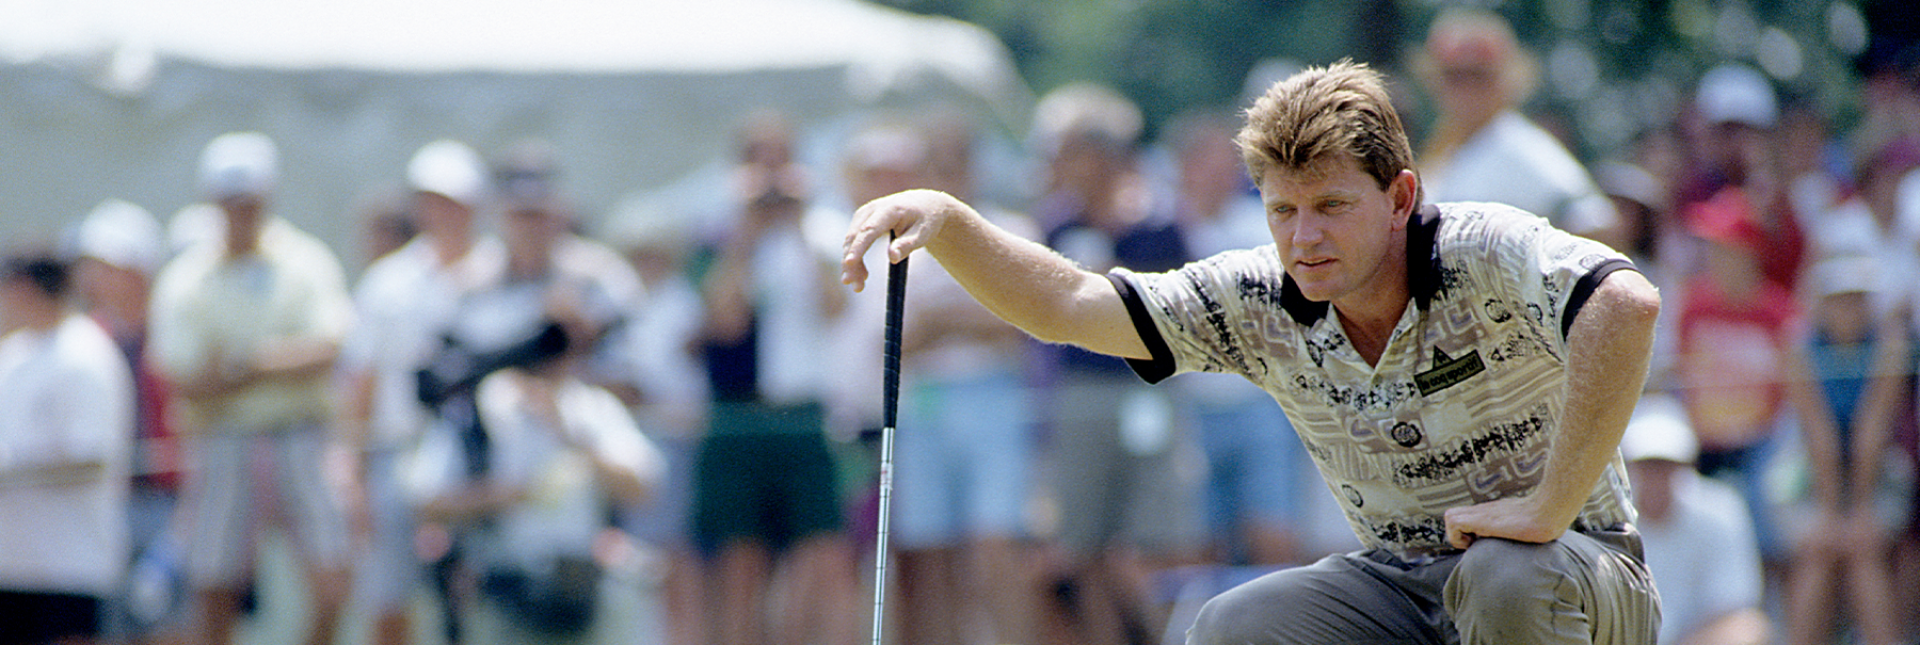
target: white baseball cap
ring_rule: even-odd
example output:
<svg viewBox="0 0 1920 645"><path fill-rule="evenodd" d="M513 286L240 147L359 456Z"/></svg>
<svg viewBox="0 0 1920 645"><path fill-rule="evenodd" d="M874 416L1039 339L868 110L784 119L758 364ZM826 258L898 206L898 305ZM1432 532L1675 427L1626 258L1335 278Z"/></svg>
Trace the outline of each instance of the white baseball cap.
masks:
<svg viewBox="0 0 1920 645"><path fill-rule="evenodd" d="M264 196L272 191L277 180L278 167L277 148L267 135L257 132L236 132L218 136L206 146L200 160L200 178L202 189L215 200L242 195Z"/></svg>
<svg viewBox="0 0 1920 645"><path fill-rule="evenodd" d="M1736 123L1760 129L1772 129L1778 120L1778 106L1773 86L1761 72L1745 65L1727 64L1710 69L1701 79L1696 94L1696 103L1704 119L1711 124Z"/></svg>
<svg viewBox="0 0 1920 645"><path fill-rule="evenodd" d="M408 184L414 191L438 194L470 207L478 205L488 190L485 164L479 155L468 145L448 138L427 143L417 151L408 164L407 171Z"/></svg>
<svg viewBox="0 0 1920 645"><path fill-rule="evenodd" d="M1648 393L1640 399L1625 430L1620 446L1623 457L1628 461L1661 460L1683 463L1693 463L1698 454L1698 442L1688 422L1684 408L1676 398L1667 393Z"/></svg>
<svg viewBox="0 0 1920 645"><path fill-rule="evenodd" d="M1878 291L1881 262L1871 256L1863 254L1842 254L1820 260L1811 270L1812 286L1817 298L1849 293L1873 293Z"/></svg>
<svg viewBox="0 0 1920 645"><path fill-rule="evenodd" d="M77 253L83 257L90 257L114 266L135 270L151 275L167 257L165 233L158 221L149 211L135 204L119 199L106 199L90 211L80 222L75 239Z"/></svg>

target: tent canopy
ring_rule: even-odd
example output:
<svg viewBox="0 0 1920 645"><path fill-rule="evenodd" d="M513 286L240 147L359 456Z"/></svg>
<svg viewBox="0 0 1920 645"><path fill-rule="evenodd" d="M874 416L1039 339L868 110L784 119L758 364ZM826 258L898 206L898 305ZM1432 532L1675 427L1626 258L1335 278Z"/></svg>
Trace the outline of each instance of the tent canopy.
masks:
<svg viewBox="0 0 1920 645"><path fill-rule="evenodd" d="M105 197L126 197L164 218L193 200L192 163L201 145L222 131L262 129L280 142L284 167L281 205L288 216L342 248L351 247L351 225L339 216L372 185L395 184L411 150L436 137L460 137L489 155L524 137L545 137L559 149L570 188L587 211L606 208L623 194L671 180L725 154L732 127L743 113L776 105L808 125L867 109L947 103L965 104L1008 131L1018 131L1031 98L998 40L974 25L902 12L854 0L336 0L321 3L278 0L15 0L0 4L0 152L0 188L13 198L0 208L0 222L26 222L30 233L57 230Z"/></svg>

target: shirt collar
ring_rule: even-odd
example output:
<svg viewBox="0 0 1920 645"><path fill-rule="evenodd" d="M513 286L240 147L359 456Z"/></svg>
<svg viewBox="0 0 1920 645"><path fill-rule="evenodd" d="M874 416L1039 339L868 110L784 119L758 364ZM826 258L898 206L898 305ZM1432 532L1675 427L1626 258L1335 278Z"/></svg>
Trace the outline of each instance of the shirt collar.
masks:
<svg viewBox="0 0 1920 645"><path fill-rule="evenodd" d="M1409 289L1417 307L1426 311L1435 295L1442 291L1440 259L1435 251L1435 242L1441 214L1436 206L1429 204L1417 209L1408 228L1406 245ZM1283 275L1281 305L1296 322L1304 326L1311 326L1326 316L1330 302L1309 300L1300 292L1290 275Z"/></svg>

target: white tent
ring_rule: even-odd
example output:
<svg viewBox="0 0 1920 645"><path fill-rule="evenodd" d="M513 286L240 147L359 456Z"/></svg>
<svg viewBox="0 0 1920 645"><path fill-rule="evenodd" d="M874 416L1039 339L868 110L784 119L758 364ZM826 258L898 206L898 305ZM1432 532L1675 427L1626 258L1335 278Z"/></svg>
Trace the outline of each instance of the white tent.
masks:
<svg viewBox="0 0 1920 645"><path fill-rule="evenodd" d="M725 155L733 124L749 110L777 105L806 125L864 108L955 102L970 106L1008 129L1018 129L1030 98L999 41L973 25L901 12L853 0L330 0L0 0L0 221L7 238L46 237L105 197L127 198L165 217L194 199L193 164L201 145L220 132L255 128L274 136L283 151L281 210L352 257L352 223L342 216L358 196L375 187L396 186L411 150L434 137L459 137L489 154L530 135L550 140L562 155L567 188L589 213L609 207L620 195L663 183Z"/></svg>

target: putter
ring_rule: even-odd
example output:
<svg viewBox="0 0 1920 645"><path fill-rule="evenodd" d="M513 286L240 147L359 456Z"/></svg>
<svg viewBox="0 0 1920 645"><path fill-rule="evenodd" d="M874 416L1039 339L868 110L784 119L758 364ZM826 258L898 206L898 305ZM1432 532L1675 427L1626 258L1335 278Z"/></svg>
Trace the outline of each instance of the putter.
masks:
<svg viewBox="0 0 1920 645"><path fill-rule="evenodd" d="M887 575L889 522L892 485L892 455L898 408L905 288L908 264L908 257L889 265L888 274L883 369L883 424L881 436L881 457L879 469L879 500L877 521L872 645L881 645L883 638L883 624Z"/></svg>

